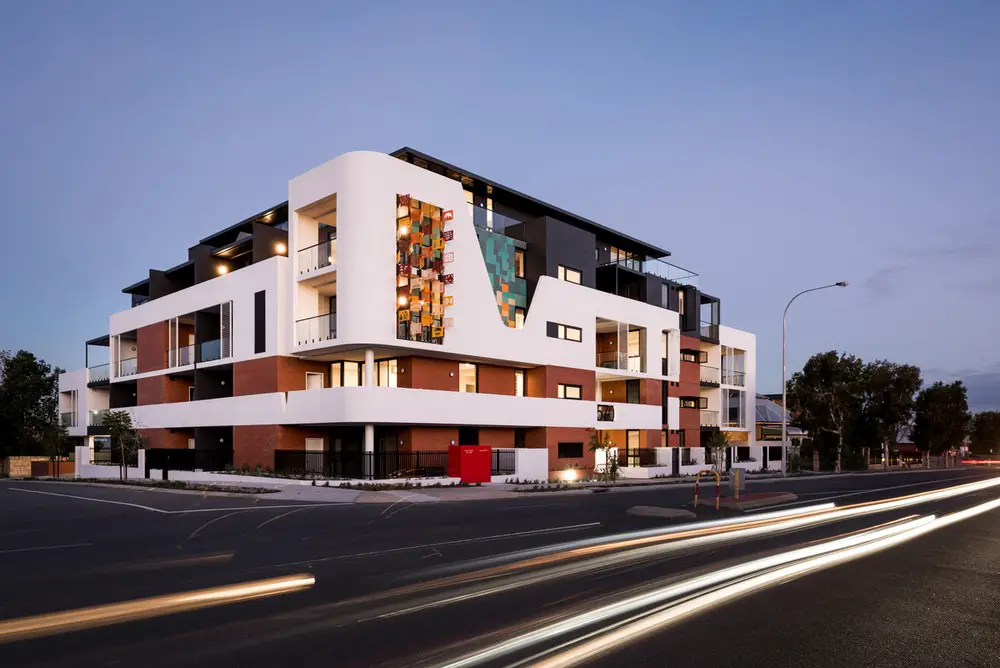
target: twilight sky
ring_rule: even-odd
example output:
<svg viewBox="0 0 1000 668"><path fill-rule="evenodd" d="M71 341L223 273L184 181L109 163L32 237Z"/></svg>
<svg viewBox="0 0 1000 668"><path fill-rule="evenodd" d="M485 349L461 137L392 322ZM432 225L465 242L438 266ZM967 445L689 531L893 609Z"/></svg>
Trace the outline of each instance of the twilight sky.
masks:
<svg viewBox="0 0 1000 668"><path fill-rule="evenodd" d="M675 263L701 273L703 290L722 298L723 323L757 333L759 392L780 391L780 315L788 298L800 289L846 279L852 287L805 296L791 309L788 368L795 371L811 353L830 349L918 364L929 379L966 378L973 408L1000 408L1000 116L1000 4L988 0L871 2L430 2L32 2L0 4L0 199L6 206L6 243L0 245L0 348L26 348L65 368L83 366L83 340L107 333L108 315L130 305L121 288L182 260L198 239L287 198L287 180L347 150L391 151L405 144L671 250Z"/></svg>

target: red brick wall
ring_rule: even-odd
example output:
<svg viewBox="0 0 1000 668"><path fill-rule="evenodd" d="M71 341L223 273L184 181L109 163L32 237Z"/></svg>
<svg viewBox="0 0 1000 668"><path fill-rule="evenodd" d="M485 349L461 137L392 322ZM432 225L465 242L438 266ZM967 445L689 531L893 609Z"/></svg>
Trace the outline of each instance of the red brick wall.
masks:
<svg viewBox="0 0 1000 668"><path fill-rule="evenodd" d="M481 428L479 431L479 443L482 445L488 445L497 448L514 448L514 429L486 428Z"/></svg>
<svg viewBox="0 0 1000 668"><path fill-rule="evenodd" d="M640 379L640 404L662 406L663 402L662 393L662 383L660 380L646 379Z"/></svg>
<svg viewBox="0 0 1000 668"><path fill-rule="evenodd" d="M527 370L525 375L526 395L532 397L543 397L554 398L558 396L558 384L564 384L581 385L582 401L595 401L595 371L553 366L545 366Z"/></svg>
<svg viewBox="0 0 1000 668"><path fill-rule="evenodd" d="M458 427L429 427L417 426L399 430L398 437L403 442L400 447L400 451L447 451L452 441L458 444Z"/></svg>
<svg viewBox="0 0 1000 668"><path fill-rule="evenodd" d="M137 329L137 373L142 373L165 369L167 365L167 351L168 323L164 321Z"/></svg>
<svg viewBox="0 0 1000 668"><path fill-rule="evenodd" d="M689 396L696 397L700 395L700 364L681 361L679 372L679 382L668 388L669 396L674 397ZM700 447L700 411L696 408L681 408L679 412L679 427L686 432L685 438L687 447ZM700 350L701 344L699 338L681 336L680 347L684 349Z"/></svg>
<svg viewBox="0 0 1000 668"><path fill-rule="evenodd" d="M487 394L514 395L514 369L509 367L503 367L484 365L479 365L478 370L478 393Z"/></svg>
<svg viewBox="0 0 1000 668"><path fill-rule="evenodd" d="M589 450L588 443L590 439L590 430L582 428L544 427L545 437L545 443L548 450L550 475L556 477L560 471L576 466L583 469L585 474L592 472L594 465L594 453ZM559 459L558 454L558 442L583 442L583 456L579 458L567 458Z"/></svg>
<svg viewBox="0 0 1000 668"><path fill-rule="evenodd" d="M137 405L147 405L180 402L189 400L189 387L194 383L192 378L172 378L166 375L149 377L137 379L137 388L136 395Z"/></svg>
<svg viewBox="0 0 1000 668"><path fill-rule="evenodd" d="M264 468L274 468L274 449L304 450L306 438L324 438L324 450L328 447L323 430L275 425L257 425L255 426L233 426L234 467L239 468L245 465L253 468L259 465Z"/></svg>
<svg viewBox="0 0 1000 668"><path fill-rule="evenodd" d="M398 359L397 386L402 387L420 389L458 391L459 385L458 371L459 362L432 358L414 357L407 357Z"/></svg>
<svg viewBox="0 0 1000 668"><path fill-rule="evenodd" d="M330 387L330 366L328 362L301 359L296 357L273 356L233 363L233 391L235 396L264 393L293 391L306 389L305 372L323 373L325 387Z"/></svg>
<svg viewBox="0 0 1000 668"><path fill-rule="evenodd" d="M193 438L194 434L193 430L188 431L178 430L171 430L164 428L146 429L139 430L142 437L145 439L147 448L154 449L166 448L173 449L187 449L189 438Z"/></svg>

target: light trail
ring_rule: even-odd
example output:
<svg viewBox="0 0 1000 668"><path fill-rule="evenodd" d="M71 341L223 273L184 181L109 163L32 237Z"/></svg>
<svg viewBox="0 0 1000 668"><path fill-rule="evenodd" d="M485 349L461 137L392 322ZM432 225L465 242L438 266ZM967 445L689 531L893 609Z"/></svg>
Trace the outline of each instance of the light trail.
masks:
<svg viewBox="0 0 1000 668"><path fill-rule="evenodd" d="M591 610L518 636L445 664L440 668L463 668L498 659L599 623L607 623L626 614L637 614L633 618L612 624L594 633L606 633L546 659L536 655L525 661L546 668L560 668L573 665L598 653L607 651L707 608L774 584L886 549L963 520L1000 507L1000 498L942 517L930 516L906 521L898 520L861 533L852 532L835 539L762 558L699 576ZM707 589L711 590L679 602L675 600ZM663 608L650 614L649 607L664 606Z"/></svg>
<svg viewBox="0 0 1000 668"><path fill-rule="evenodd" d="M290 593L311 587L316 581L309 573L262 580L103 605L0 622L0 644L75 630L91 628L245 601L257 598Z"/></svg>

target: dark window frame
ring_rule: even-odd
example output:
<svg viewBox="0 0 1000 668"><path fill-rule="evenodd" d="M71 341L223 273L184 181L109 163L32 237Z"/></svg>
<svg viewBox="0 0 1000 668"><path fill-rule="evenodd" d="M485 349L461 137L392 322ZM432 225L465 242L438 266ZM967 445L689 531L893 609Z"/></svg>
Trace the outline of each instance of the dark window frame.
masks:
<svg viewBox="0 0 1000 668"><path fill-rule="evenodd" d="M583 457L583 442L559 442L557 445L557 459L575 459Z"/></svg>
<svg viewBox="0 0 1000 668"><path fill-rule="evenodd" d="M572 400L582 400L582 385L565 383L557 383L557 398ZM578 392L580 396L574 397L567 396L566 391L571 388L575 388ZM563 396L559 396L560 390Z"/></svg>

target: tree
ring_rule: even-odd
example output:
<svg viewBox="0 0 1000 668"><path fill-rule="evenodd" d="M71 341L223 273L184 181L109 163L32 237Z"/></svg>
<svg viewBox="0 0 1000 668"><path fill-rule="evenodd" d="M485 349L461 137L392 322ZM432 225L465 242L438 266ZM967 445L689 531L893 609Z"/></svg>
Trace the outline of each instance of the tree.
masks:
<svg viewBox="0 0 1000 668"><path fill-rule="evenodd" d="M975 414L972 418L970 426L970 433L971 441L970 448L973 453L984 455L1000 455L1000 412L988 411Z"/></svg>
<svg viewBox="0 0 1000 668"><path fill-rule="evenodd" d="M914 442L920 450L930 452L935 455L960 446L967 432L969 417L966 387L961 381L946 384L939 381L921 391L916 400L913 432L912 436Z"/></svg>
<svg viewBox="0 0 1000 668"><path fill-rule="evenodd" d="M855 427L862 406L863 372L863 362L855 356L830 351L811 356L800 372L796 372L788 382L789 409L795 417L794 422L810 433L816 446L829 443L835 455L835 471L840 472L845 439Z"/></svg>
<svg viewBox="0 0 1000 668"><path fill-rule="evenodd" d="M144 447L144 441L137 428L133 423L131 414L122 410L112 410L105 414L102 424L107 428L112 442L112 449L118 451L120 458L120 474L122 480L127 480L127 467L132 454Z"/></svg>
<svg viewBox="0 0 1000 668"><path fill-rule="evenodd" d="M606 432L591 428L588 446L590 451L597 453L600 452L604 453L605 465L601 471L594 470L599 479L614 485L620 471L620 465L617 457L614 451L615 445Z"/></svg>
<svg viewBox="0 0 1000 668"><path fill-rule="evenodd" d="M703 446L711 453L712 460L714 467L720 474L724 472L726 451L730 446L729 440L724 433L717 429L713 429Z"/></svg>
<svg viewBox="0 0 1000 668"><path fill-rule="evenodd" d="M44 452L54 464L54 471L57 478L60 474L60 461L69 454L70 448L70 442L67 428L58 421L48 427L42 437L42 444Z"/></svg>
<svg viewBox="0 0 1000 668"><path fill-rule="evenodd" d="M915 396L920 389L922 382L919 367L882 360L877 360L864 366L862 381L863 391L862 414L855 430L855 437L858 443L877 442L882 448L884 467L888 466L889 445L895 445L899 431L911 423L915 407Z"/></svg>
<svg viewBox="0 0 1000 668"><path fill-rule="evenodd" d="M44 441L47 435L58 426L59 414L58 377L62 370L48 364L29 352L21 350L14 354L0 350L0 458L12 455L39 455L45 452Z"/></svg>

